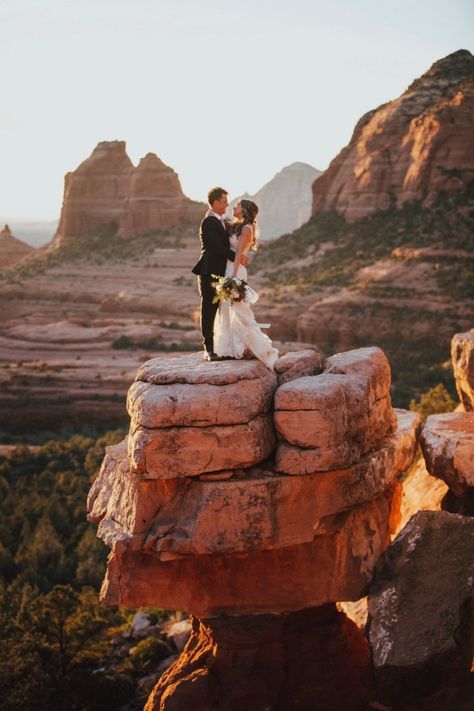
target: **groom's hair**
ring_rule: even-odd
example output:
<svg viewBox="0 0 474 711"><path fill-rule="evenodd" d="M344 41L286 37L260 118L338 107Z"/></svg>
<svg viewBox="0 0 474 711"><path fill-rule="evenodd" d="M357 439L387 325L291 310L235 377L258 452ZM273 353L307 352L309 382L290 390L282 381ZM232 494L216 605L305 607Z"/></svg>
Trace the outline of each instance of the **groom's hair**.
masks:
<svg viewBox="0 0 474 711"><path fill-rule="evenodd" d="M224 195L228 195L227 191L221 187L213 187L208 193L208 202L210 206L217 200L218 200Z"/></svg>

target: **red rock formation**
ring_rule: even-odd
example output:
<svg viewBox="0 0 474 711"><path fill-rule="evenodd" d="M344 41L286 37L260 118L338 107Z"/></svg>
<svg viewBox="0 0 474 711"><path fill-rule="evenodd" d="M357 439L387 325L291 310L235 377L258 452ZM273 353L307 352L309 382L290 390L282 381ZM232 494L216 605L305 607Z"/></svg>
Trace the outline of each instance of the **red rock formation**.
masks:
<svg viewBox="0 0 474 711"><path fill-rule="evenodd" d="M296 663L292 643L284 641L288 624L318 621L324 626L325 612L307 609L343 600L357 600L365 594L378 559L388 545L399 516L401 486L396 476L410 465L415 451L417 415L392 411L388 390L391 378L385 355L378 349L361 349L329 358L321 374L321 358L304 351L278 362L277 375L296 376L278 387L276 375L256 360L206 363L197 355L147 361L141 368L127 398L131 424L128 440L109 449L88 498L89 521L99 522L99 535L112 549L101 594L107 604L146 605L183 610L203 618L230 614L236 618L196 621L194 634L179 660L150 698L148 709L214 708L223 693L222 709L263 707L283 710L289 699L302 699L294 708L337 708L363 708L342 700L364 696L364 685L360 678L353 693L350 681L340 685L289 674L277 690L273 678ZM273 402L293 408L300 420L291 429L291 439L304 438L290 446L302 451L318 437L319 423L315 413L324 407L324 391L328 380L341 387L341 402L333 405L337 416L324 419L326 438L352 444L343 469L315 466L305 475L280 473L269 458L274 452L274 423L290 437ZM346 661L344 649L351 632L331 607L330 624L341 625L342 635L335 629L340 667L359 668L351 653ZM241 666L251 670L247 688L241 684L234 697L228 695ZM308 648L308 668L319 669L320 645ZM258 435L254 427L261 421L265 427ZM313 460L318 458L315 446L311 448ZM272 658L276 643L278 661ZM264 631L253 640L254 630Z"/></svg>
<svg viewBox="0 0 474 711"><path fill-rule="evenodd" d="M445 481L449 485L449 490L442 502L442 508L453 513L460 513L464 515L474 515L474 412L454 412L429 416L421 433L420 442L428 472L433 476Z"/></svg>
<svg viewBox="0 0 474 711"><path fill-rule="evenodd" d="M433 203L441 193L453 193L465 186L474 176L474 133L472 129L472 116L474 109L474 58L468 50L460 50L435 63L423 76L414 82L399 98L365 114L356 125L351 141L334 159L325 173L313 183L313 213L334 208L350 221L355 220L378 210L396 207L409 200L419 200L428 205Z"/></svg>
<svg viewBox="0 0 474 711"><path fill-rule="evenodd" d="M29 245L14 237L9 226L6 224L0 232L0 269L12 266L20 261L25 257L35 251L35 249Z"/></svg>
<svg viewBox="0 0 474 711"><path fill-rule="evenodd" d="M474 329L469 330L471 331L456 334L452 339L451 352L453 368L458 394L463 406L466 411L474 411Z"/></svg>
<svg viewBox="0 0 474 711"><path fill-rule="evenodd" d="M227 711L262 711L267 708L276 711L306 711L311 708L320 711L365 711L375 695L372 685L367 643L362 633L354 623L331 605L288 614L228 617L200 620L194 618L191 638L179 660L161 679L149 698L144 711L221 709Z"/></svg>
<svg viewBox="0 0 474 711"><path fill-rule="evenodd" d="M457 686L470 672L474 650L472 630L473 620L474 570L472 553L474 542L474 519L441 511L419 511L408 523L382 557L369 592L369 615L368 630L379 700L393 708L404 708L403 703L416 700L443 686ZM472 708L472 695L470 706L458 706L449 704L412 706L408 708L445 709Z"/></svg>
<svg viewBox="0 0 474 711"><path fill-rule="evenodd" d="M60 221L54 243L60 244L99 226L112 223L117 224L119 236L127 236L142 232L170 227L183 220L200 221L206 206L186 198L182 192L177 174L154 154L148 153L135 169L127 154L125 141L105 141L99 143L90 156L74 171L66 174L63 204Z"/></svg>

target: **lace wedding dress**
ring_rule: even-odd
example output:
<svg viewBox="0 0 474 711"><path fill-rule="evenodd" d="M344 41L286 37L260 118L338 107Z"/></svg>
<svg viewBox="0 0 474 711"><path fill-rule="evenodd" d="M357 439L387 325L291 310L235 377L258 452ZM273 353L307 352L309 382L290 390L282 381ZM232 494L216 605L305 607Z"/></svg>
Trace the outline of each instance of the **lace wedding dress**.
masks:
<svg viewBox="0 0 474 711"><path fill-rule="evenodd" d="M262 332L261 327L256 321L250 304L243 301L232 301L228 300L220 303L214 324L214 349L217 355L231 357L239 359L243 358L246 350L250 352L272 370L278 357L278 350L273 347L270 338ZM247 281L247 269L242 265L238 265L237 278ZM227 261L225 276L232 276L233 268L233 262ZM238 237L234 235L230 239L230 248L236 251L237 247Z"/></svg>

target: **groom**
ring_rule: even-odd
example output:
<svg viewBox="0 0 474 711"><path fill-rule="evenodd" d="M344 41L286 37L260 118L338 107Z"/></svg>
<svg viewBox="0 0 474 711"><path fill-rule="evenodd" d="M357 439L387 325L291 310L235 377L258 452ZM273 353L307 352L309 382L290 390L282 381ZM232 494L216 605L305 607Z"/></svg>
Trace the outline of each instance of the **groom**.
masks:
<svg viewBox="0 0 474 711"><path fill-rule="evenodd" d="M215 292L212 282L216 280L213 276L225 276L226 260L235 261L235 252L229 247L229 236L224 216L228 205L228 192L220 187L215 187L208 192L208 201L210 208L200 226L201 253L199 261L191 271L198 276L198 282L201 299L201 327L204 349L204 359L208 361L220 360L214 352L213 334L214 322L218 307L218 303L213 303ZM242 257L242 263L246 263Z"/></svg>

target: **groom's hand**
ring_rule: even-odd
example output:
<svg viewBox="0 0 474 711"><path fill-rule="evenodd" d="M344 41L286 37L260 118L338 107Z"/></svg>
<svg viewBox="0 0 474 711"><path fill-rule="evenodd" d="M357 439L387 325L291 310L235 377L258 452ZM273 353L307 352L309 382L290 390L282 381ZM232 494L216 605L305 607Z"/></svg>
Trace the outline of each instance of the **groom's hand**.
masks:
<svg viewBox="0 0 474 711"><path fill-rule="evenodd" d="M241 263L244 267L247 267L249 263L249 259L248 255L242 255L240 259Z"/></svg>

